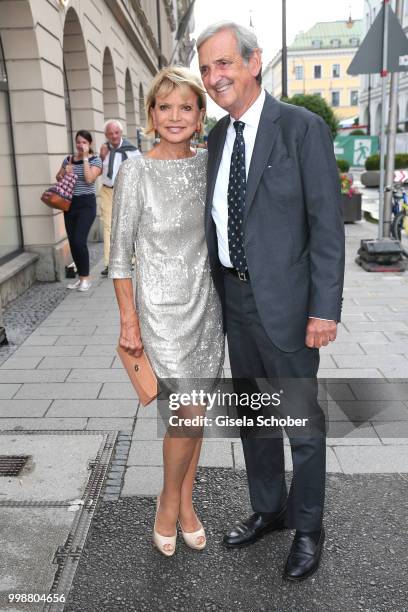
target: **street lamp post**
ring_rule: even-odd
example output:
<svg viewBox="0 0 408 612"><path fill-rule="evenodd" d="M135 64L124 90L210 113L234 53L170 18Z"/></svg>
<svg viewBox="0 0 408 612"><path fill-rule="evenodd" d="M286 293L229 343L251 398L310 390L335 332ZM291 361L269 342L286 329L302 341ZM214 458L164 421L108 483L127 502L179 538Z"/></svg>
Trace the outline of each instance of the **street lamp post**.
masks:
<svg viewBox="0 0 408 612"><path fill-rule="evenodd" d="M162 48L161 27L161 23L160 4L161 0L156 0L156 5L157 27L157 34L158 50L159 54L158 61L158 66L159 70L163 67L162 52Z"/></svg>
<svg viewBox="0 0 408 612"><path fill-rule="evenodd" d="M282 0L282 97L284 98L288 97L287 71L287 52L286 29L286 0Z"/></svg>
<svg viewBox="0 0 408 612"><path fill-rule="evenodd" d="M386 166L385 175L384 211L383 222L384 226L383 233L385 237L389 237L390 233L392 209L392 187L394 180L396 139L398 116L398 102L399 72L391 72L389 114L387 136ZM403 19L403 10L404 0L396 0L395 11L397 17L402 24Z"/></svg>
<svg viewBox="0 0 408 612"><path fill-rule="evenodd" d="M371 88L372 90L371 83L371 74L369 74L368 77L368 92L367 99L368 105L367 128L367 133L370 137L371 133ZM372 8L370 0L365 0L368 6L369 10L369 25L368 29L370 29L372 25Z"/></svg>

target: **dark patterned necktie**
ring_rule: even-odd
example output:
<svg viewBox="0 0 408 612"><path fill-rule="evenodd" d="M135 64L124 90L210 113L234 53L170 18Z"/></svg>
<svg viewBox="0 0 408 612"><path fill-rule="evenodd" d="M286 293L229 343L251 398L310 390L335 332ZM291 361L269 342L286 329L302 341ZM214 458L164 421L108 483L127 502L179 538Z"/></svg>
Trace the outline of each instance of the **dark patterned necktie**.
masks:
<svg viewBox="0 0 408 612"><path fill-rule="evenodd" d="M245 150L245 143L243 133L245 123L236 120L233 125L236 131L236 135L232 152L228 188L228 236L229 252L232 265L238 271L243 273L247 271L247 264L244 250L243 229L243 220L245 203L246 185Z"/></svg>

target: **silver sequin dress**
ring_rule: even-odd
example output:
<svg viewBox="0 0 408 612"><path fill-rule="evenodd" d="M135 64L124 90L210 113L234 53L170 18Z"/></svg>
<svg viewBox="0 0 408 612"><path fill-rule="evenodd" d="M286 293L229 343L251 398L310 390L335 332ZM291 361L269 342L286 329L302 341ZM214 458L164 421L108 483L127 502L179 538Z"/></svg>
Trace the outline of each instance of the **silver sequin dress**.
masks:
<svg viewBox="0 0 408 612"><path fill-rule="evenodd" d="M224 339L220 301L211 277L204 231L207 151L199 149L194 157L176 160L159 160L143 157L128 160L121 164L115 184L113 200L109 278L132 278L131 266L133 251L135 255L136 306L144 348L158 377L180 379L216 379L220 375L224 357Z"/></svg>

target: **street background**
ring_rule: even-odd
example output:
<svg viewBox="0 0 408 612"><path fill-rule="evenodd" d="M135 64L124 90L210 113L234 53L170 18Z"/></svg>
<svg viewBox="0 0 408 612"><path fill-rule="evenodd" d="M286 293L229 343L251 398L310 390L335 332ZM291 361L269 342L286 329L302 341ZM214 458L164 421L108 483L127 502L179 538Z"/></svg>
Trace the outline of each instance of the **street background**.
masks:
<svg viewBox="0 0 408 612"><path fill-rule="evenodd" d="M103 122L116 116L123 124L126 133L145 153L153 144L142 134L146 121L144 102L151 80L161 66L176 62L198 69L194 40L208 23L232 18L256 29L263 50L263 84L278 99L282 96L281 2L216 0L140 0L0 0L0 243L0 342L5 329L9 344L0 348L0 467L3 471L10 457L25 458L20 474L0 476L0 610L145 611L333 611L406 612L408 583L403 569L407 563L406 528L408 509L408 273L367 273L354 262L361 240L378 236L378 187L363 186L364 159L349 171L361 196L362 220L346 224L346 271L342 320L336 342L321 350L320 378L332 381L328 407L326 542L320 570L304 584L287 584L280 578L293 534L287 531L272 534L250 548L230 552L221 546L222 535L235 520L250 513L243 455L239 438L204 440L195 496L196 509L208 533L208 547L200 553L189 550L179 538L175 557L166 560L151 545L155 506L162 479L162 441L157 437L156 406L141 407L115 352L119 333L119 317L112 281L100 276L103 267L100 218L96 220L89 237L93 285L86 294L67 290L66 266L72 263L62 215L45 207L40 199L70 148L77 128L91 129L97 149L104 140ZM315 0L311 3L287 0L288 83L290 96L315 95L314 104L322 102L340 123L331 130L342 138L357 128L363 131L348 148L368 154L377 150L382 111L380 75L348 76L347 69L382 5L380 0ZM397 115L399 153L408 151L408 77L401 73ZM210 102L207 129L224 112ZM290 446L284 441L288 484L291 477ZM408 0L405 1L402 26L408 29ZM408 251L408 236L402 236L403 247ZM230 377L228 356L223 373Z"/></svg>

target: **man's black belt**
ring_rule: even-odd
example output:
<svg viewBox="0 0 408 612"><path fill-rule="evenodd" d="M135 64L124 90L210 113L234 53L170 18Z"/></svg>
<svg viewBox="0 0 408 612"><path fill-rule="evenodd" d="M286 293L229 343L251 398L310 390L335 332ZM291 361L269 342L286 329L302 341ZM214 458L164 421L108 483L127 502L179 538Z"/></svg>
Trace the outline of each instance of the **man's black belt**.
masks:
<svg viewBox="0 0 408 612"><path fill-rule="evenodd" d="M249 282L250 280L248 271L244 272L241 272L236 269L235 268L222 266L225 272L226 271L240 279L241 281L245 282Z"/></svg>

